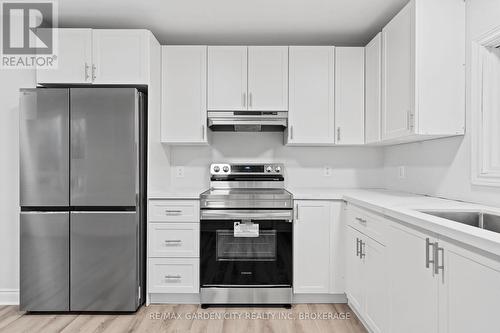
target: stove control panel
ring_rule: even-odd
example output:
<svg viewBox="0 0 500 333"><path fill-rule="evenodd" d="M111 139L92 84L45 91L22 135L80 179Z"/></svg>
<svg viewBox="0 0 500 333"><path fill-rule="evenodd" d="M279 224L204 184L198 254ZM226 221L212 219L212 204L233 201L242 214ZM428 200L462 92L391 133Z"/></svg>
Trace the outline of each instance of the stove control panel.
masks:
<svg viewBox="0 0 500 333"><path fill-rule="evenodd" d="M210 174L213 175L261 175L265 174L278 175L283 175L283 164L279 163L271 163L257 164L253 163L241 164L213 163L210 167Z"/></svg>

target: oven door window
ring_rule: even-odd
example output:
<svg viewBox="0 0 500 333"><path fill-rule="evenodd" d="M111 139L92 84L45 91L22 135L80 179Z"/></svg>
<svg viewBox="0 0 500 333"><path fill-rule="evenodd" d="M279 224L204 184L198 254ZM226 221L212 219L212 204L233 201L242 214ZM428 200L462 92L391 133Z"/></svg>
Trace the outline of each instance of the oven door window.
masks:
<svg viewBox="0 0 500 333"><path fill-rule="evenodd" d="M234 237L234 233L233 230L217 230L216 233L217 261L276 261L277 257L277 235L276 230L261 230L258 237Z"/></svg>

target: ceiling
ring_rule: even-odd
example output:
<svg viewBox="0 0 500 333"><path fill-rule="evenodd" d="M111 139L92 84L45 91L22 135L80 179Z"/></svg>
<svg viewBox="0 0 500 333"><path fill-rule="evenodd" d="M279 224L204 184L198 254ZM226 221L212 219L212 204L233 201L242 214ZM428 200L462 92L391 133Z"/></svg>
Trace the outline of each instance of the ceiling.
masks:
<svg viewBox="0 0 500 333"><path fill-rule="evenodd" d="M365 45L409 0L176 0L59 0L59 27L125 28L145 28L151 30L162 44L323 44L346 45Z"/></svg>

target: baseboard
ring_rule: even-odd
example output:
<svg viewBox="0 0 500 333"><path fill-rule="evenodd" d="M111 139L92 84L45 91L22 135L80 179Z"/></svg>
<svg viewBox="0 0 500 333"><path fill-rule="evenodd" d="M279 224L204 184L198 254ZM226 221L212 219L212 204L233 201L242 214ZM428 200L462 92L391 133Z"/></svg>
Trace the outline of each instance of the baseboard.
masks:
<svg viewBox="0 0 500 333"><path fill-rule="evenodd" d="M316 303L324 304L337 303L347 303L347 298L345 294L293 294L293 304Z"/></svg>
<svg viewBox="0 0 500 333"><path fill-rule="evenodd" d="M19 290L17 289L0 289L0 305L19 305Z"/></svg>
<svg viewBox="0 0 500 333"><path fill-rule="evenodd" d="M369 333L374 333L374 332L371 328L366 322L357 309L349 302L347 302L348 305L354 313L365 328Z"/></svg>
<svg viewBox="0 0 500 333"><path fill-rule="evenodd" d="M167 294L153 293L149 295L149 304L200 304L200 293L192 294L171 294L173 293Z"/></svg>

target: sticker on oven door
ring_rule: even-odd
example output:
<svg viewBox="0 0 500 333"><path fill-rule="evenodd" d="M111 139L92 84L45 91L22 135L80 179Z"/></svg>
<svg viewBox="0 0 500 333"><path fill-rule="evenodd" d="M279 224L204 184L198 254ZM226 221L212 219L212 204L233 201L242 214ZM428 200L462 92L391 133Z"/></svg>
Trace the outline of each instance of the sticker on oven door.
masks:
<svg viewBox="0 0 500 333"><path fill-rule="evenodd" d="M242 223L238 222L234 222L234 237L259 237L259 225L251 222Z"/></svg>

